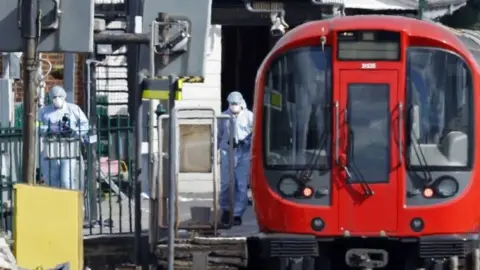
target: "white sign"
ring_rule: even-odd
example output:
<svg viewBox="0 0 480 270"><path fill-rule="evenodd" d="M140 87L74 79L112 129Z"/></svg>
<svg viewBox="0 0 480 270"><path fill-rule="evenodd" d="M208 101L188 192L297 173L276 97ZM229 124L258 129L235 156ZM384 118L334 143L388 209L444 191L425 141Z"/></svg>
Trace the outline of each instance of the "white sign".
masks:
<svg viewBox="0 0 480 270"><path fill-rule="evenodd" d="M362 64L361 68L364 69L376 69L376 63L362 63Z"/></svg>

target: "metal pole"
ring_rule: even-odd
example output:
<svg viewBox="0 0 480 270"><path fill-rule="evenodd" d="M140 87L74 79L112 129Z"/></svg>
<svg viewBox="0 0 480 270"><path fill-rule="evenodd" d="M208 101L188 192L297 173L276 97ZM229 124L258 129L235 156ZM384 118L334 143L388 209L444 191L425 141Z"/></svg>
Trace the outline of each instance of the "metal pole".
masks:
<svg viewBox="0 0 480 270"><path fill-rule="evenodd" d="M36 86L35 82L37 69L37 46L36 42L37 34L37 27L36 23L37 13L37 1L33 0L24 0L21 5L22 19L21 25L22 35L24 39L24 57L23 62L25 66L23 73L23 81L24 85L23 89L24 93L23 108L24 112L23 119L23 126L22 177L22 183L35 184L35 156L30 153L35 146L36 141L35 132L35 121L37 108L36 103Z"/></svg>
<svg viewBox="0 0 480 270"><path fill-rule="evenodd" d="M423 15L425 7L426 7L427 1L428 0L419 0L418 3L418 17L419 19L423 19Z"/></svg>
<svg viewBox="0 0 480 270"><path fill-rule="evenodd" d="M158 104L159 104L158 100L149 100L148 116L148 125L147 123L148 131L148 176L148 184L149 192L151 211L155 211L158 200L152 200L152 189L155 185L156 177L155 178L156 169L155 171L156 166L155 161L160 154L159 152L157 156L154 152L154 142L161 143L157 137L155 137L155 112ZM158 29L158 25L156 21L152 21L150 33L149 70L150 77L154 79L156 74L155 55L155 45L158 39L157 36ZM158 239L154 239L152 233L149 237L150 243L154 245L158 242ZM153 221L153 218L157 218L156 215L151 215L150 225L154 225L154 223L159 223ZM158 227L152 229L157 231ZM159 124L157 121L157 125Z"/></svg>
<svg viewBox="0 0 480 270"><path fill-rule="evenodd" d="M159 39L164 40L168 39L169 30L164 24L162 25L157 24L157 31L160 35ZM162 213L168 213L168 209L167 205L168 199L168 193L163 191L162 198L159 198L160 201L161 199ZM160 12L157 17L157 21L165 23L169 20L169 15L166 13ZM161 184L162 186L162 190L167 191L165 190L170 189L170 185L171 181L170 181L169 177L163 177L163 180ZM170 59L169 55L170 54L166 53L159 59L163 65L167 65ZM164 105L165 101L161 101L163 105L167 108L167 112L171 115L171 110L173 109L171 101L169 104L165 104ZM162 224L168 224L168 215L164 214L162 217ZM170 133L166 136L172 136ZM154 60L156 58L151 58ZM164 73L160 75L165 75ZM155 55L152 56L155 57ZM158 143L164 143L163 142ZM170 97L171 99L171 94ZM174 104L174 99L173 102Z"/></svg>
<svg viewBox="0 0 480 270"><path fill-rule="evenodd" d="M35 181L40 181L41 177L40 158L41 147L40 142L40 134L38 129L35 129L35 137L36 142L35 147ZM42 82L40 82L37 88L37 107L36 105L37 110L36 117L39 118L40 110L44 107L45 103L45 89L46 85L42 78ZM39 63L37 67L38 78L39 77L43 77L42 73L43 75L42 63ZM39 54L39 58L41 58L41 54Z"/></svg>
<svg viewBox="0 0 480 270"><path fill-rule="evenodd" d="M174 262L175 256L174 252L175 246L175 235L176 213L176 170L177 151L176 146L176 124L177 117L175 109L175 90L176 90L173 86L175 80L174 76L170 75L169 78L170 85L169 98L169 109L170 109L168 145L169 145L168 151L169 171L169 197L168 204L169 208L168 215L168 270L174 270Z"/></svg>
<svg viewBox="0 0 480 270"><path fill-rule="evenodd" d="M96 44L100 44L123 45L134 45L143 44L147 45L150 41L149 38L149 34L133 33L99 33L94 35L94 41Z"/></svg>
<svg viewBox="0 0 480 270"><path fill-rule="evenodd" d="M97 173L95 173L99 167L97 156L96 145L98 142L93 143L89 141L87 149L90 149L91 156L86 156L88 170L87 180L85 182L87 189L87 198L88 206L86 210L88 214L85 221L88 221L88 226L90 227L98 222L99 218L97 208L97 199L98 195L97 190ZM96 73L91 70L92 64L95 69L97 64L102 62L92 59L86 59L86 91L85 95L86 105L86 111L90 120L91 132L93 136L97 135L96 125L97 123L95 86L92 94L92 85L94 85L95 79L92 82L92 77Z"/></svg>
<svg viewBox="0 0 480 270"><path fill-rule="evenodd" d="M86 75L87 79L86 84L86 98L85 96L86 104L86 111L90 118L91 116L90 104L91 80L91 70L90 65L92 61L92 60L88 59L90 60L86 60Z"/></svg>
<svg viewBox="0 0 480 270"><path fill-rule="evenodd" d="M141 229L142 231L141 222L141 180L140 176L142 172L141 168L142 148L142 138L143 134L142 130L143 124L142 113L142 104L141 93L135 93L137 97L137 105L135 131L135 145L136 149L135 166L136 167L135 174L134 197L135 204L134 205L135 220L134 224L135 228L135 255L136 265L140 267L142 259L141 236Z"/></svg>
<svg viewBox="0 0 480 270"><path fill-rule="evenodd" d="M76 102L75 101L75 84L76 78L75 65L76 67L75 58L76 60L75 54L71 53L65 53L64 56L64 72L63 70L64 77L63 82L64 88L67 92L67 96L66 101L72 103Z"/></svg>
<svg viewBox="0 0 480 270"><path fill-rule="evenodd" d="M158 229L158 221L154 219L158 218L155 213L156 205L158 204L158 200L151 195L155 192L153 189L156 180L154 174L154 167L153 146L154 138L153 140L154 131L153 121L154 115L153 100L150 100L149 110L148 137L148 186L150 190L150 208L151 212L150 217L149 224L151 227L149 231L149 236L150 252L154 252L155 247L158 241L158 235L156 232ZM152 80L155 76L155 41L157 24L154 20L151 24L150 29L149 61L149 73ZM161 125L161 122L157 121L157 125ZM160 144L159 138L157 136L157 142ZM154 268L153 266L150 268Z"/></svg>
<svg viewBox="0 0 480 270"><path fill-rule="evenodd" d="M155 100L149 100L148 123L148 174L149 188L151 189L154 176L154 152L153 154L154 148L154 118L156 106L155 105ZM151 78L154 79L155 77L155 43L157 24L154 20L151 25L150 42L150 49L149 53L150 53L149 73Z"/></svg>
<svg viewBox="0 0 480 270"><path fill-rule="evenodd" d="M135 111L136 116L135 133L135 139L136 153L135 164L136 170L135 174L134 197L135 205L134 203L135 223L134 221L135 229L135 237L134 241L135 259L137 266L141 266L142 262L142 247L141 240L142 224L141 219L142 221L141 204L141 189L142 185L141 180L141 175L142 171L141 166L142 157L143 127L143 102L141 96L142 95L141 91L134 91L136 99L135 102L137 108ZM135 85L137 89L138 89L138 85Z"/></svg>
<svg viewBox="0 0 480 270"><path fill-rule="evenodd" d="M128 74L128 85L130 93L129 96L133 97L131 100L129 97L129 114L137 122L134 124L135 144L136 149L135 156L135 170L133 175L134 185L134 212L135 216L134 227L134 262L138 268L142 265L144 255L142 249L142 243L141 238L142 234L141 189L141 167L143 132L143 121L141 92L139 88L139 75L138 77L140 43L149 44L148 35L136 33L138 29L139 25L137 25L136 16L142 15L142 1L129 0L127 2L127 14L128 22L127 29L128 31L127 36L122 39L122 45L128 44L127 50ZM127 42L135 40L135 42ZM109 40L114 42L116 40Z"/></svg>

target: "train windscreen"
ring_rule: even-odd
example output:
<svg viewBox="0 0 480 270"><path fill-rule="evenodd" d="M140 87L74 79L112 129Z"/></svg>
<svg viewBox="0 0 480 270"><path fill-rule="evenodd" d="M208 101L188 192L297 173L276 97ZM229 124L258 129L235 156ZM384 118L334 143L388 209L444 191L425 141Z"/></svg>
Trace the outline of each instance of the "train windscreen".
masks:
<svg viewBox="0 0 480 270"><path fill-rule="evenodd" d="M264 120L265 164L266 168L279 169L303 169L312 163L312 158L316 158L315 169L326 170L330 167L330 127L331 111L329 107L331 94L331 50L328 46L323 49L315 45L314 47L303 47L289 51L277 57L270 66L265 78L264 93Z"/></svg>
<svg viewBox="0 0 480 270"><path fill-rule="evenodd" d="M470 168L472 163L473 135L473 83L470 69L463 59L456 54L436 48L412 47L407 50L407 91L409 106L409 119L410 141L408 155L408 162L413 167L433 167L441 169L447 169Z"/></svg>

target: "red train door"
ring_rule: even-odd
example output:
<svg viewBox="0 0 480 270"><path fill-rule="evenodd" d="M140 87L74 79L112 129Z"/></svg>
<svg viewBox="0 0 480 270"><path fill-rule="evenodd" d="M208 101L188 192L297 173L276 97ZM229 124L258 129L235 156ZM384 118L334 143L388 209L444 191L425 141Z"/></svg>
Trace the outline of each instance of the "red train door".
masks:
<svg viewBox="0 0 480 270"><path fill-rule="evenodd" d="M377 235L397 230L398 197L398 153L397 140L393 135L397 130L394 123L399 123L393 117L398 105L398 70L340 70L340 98L337 115L338 123L338 145L339 167L340 172L338 180L339 184L339 224L342 231L356 234Z"/></svg>

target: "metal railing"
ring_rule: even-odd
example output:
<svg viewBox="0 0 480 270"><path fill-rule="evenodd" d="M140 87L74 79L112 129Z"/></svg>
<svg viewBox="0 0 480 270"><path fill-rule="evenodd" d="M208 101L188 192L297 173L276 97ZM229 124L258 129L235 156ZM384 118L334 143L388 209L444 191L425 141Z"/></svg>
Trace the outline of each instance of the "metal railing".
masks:
<svg viewBox="0 0 480 270"><path fill-rule="evenodd" d="M0 186L1 190L0 203L0 216L1 218L0 229L5 232L11 232L13 225L13 214L12 210L13 200L13 188L14 184L21 180L22 172L21 168L22 160L22 131L20 128L0 126Z"/></svg>
<svg viewBox="0 0 480 270"><path fill-rule="evenodd" d="M39 127L40 138L37 152L33 149L30 153L38 155L36 184L62 188L81 189L84 193L84 236L107 234L134 233L134 200L132 171L135 165L133 127L128 116L118 116L106 118L97 117L95 134L85 132L66 130L60 126ZM22 141L22 128L5 126L0 124L0 187L1 191L0 202L0 230L7 232L13 232L12 214L15 209L13 187L16 183L21 181Z"/></svg>

